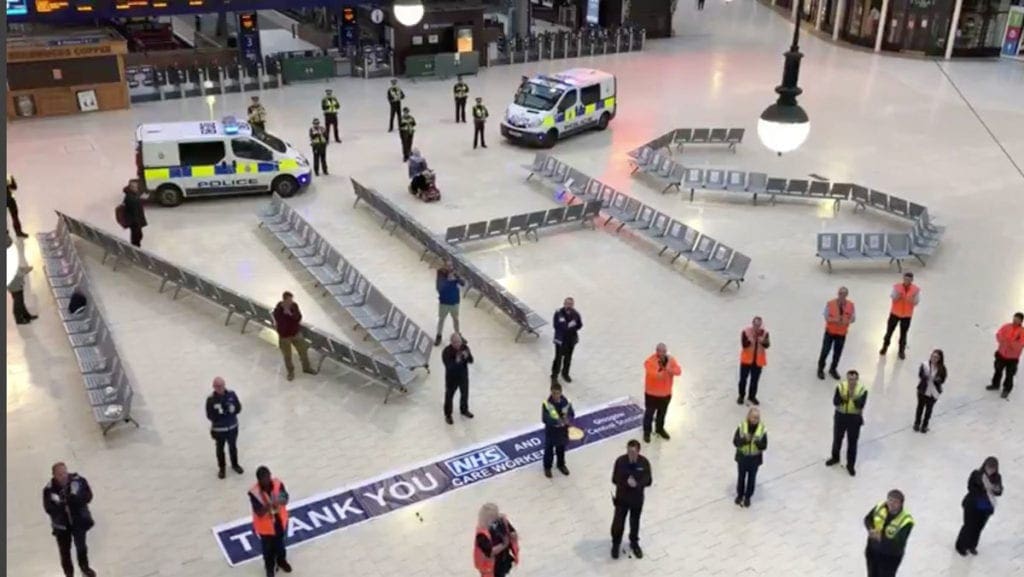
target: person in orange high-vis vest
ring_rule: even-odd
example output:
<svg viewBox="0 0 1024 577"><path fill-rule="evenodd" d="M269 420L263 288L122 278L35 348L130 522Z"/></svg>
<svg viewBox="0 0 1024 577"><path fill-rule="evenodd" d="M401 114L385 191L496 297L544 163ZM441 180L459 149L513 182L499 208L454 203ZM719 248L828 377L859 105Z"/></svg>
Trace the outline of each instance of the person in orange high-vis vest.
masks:
<svg viewBox="0 0 1024 577"><path fill-rule="evenodd" d="M994 356L994 372L991 383L986 389L990 390L998 390L1002 379L1002 398L1007 399L1013 388L1014 379L1024 347L1024 312L1017 312L1010 323L1004 324L996 333L998 348Z"/></svg>
<svg viewBox="0 0 1024 577"><path fill-rule="evenodd" d="M253 530L261 539L262 553L267 577L274 577L277 567L288 574L292 569L286 558L286 549L285 542L288 526L288 514L287 505L289 497L284 485L279 479L272 477L270 470L265 466L260 466L256 472L257 481L248 492L253 513Z"/></svg>
<svg viewBox="0 0 1024 577"><path fill-rule="evenodd" d="M508 520L506 516L501 514L497 506L492 503L487 503L480 508L473 550L474 565L481 577L505 577L519 561L518 535L515 529Z"/></svg>
<svg viewBox="0 0 1024 577"><path fill-rule="evenodd" d="M882 347L879 352L880 355L885 355L889 346L892 334L898 324L900 328L898 357L905 360L905 352L907 341L907 335L915 306L919 303L920 293L919 287L913 283L914 277L912 272L903 273L902 282L894 285L890 296L892 303Z"/></svg>
<svg viewBox="0 0 1024 577"><path fill-rule="evenodd" d="M752 405L760 405L757 398L758 386L761 372L766 363L766 350L770 345L769 334L763 327L762 317L754 317L751 326L744 329L741 334L740 378L739 379L737 404L743 405L746 396L748 378L750 383L749 394L749 399Z"/></svg>
<svg viewBox="0 0 1024 577"><path fill-rule="evenodd" d="M665 343L659 343L656 348L656 352L646 359L644 364L645 372L645 413L643 419L643 433L645 442L650 442L653 421L655 425L655 432L666 441L671 437L664 428L664 421L671 398L674 378L681 374L681 369L675 358L669 355Z"/></svg>
<svg viewBox="0 0 1024 577"><path fill-rule="evenodd" d="M817 372L818 378L823 380L825 376L824 368L830 349L832 356L829 373L836 381L841 378L837 370L844 346L847 333L850 326L856 319L854 302L848 299L848 289L844 287L839 287L837 298L827 302L823 315L826 323L824 335L818 361Z"/></svg>

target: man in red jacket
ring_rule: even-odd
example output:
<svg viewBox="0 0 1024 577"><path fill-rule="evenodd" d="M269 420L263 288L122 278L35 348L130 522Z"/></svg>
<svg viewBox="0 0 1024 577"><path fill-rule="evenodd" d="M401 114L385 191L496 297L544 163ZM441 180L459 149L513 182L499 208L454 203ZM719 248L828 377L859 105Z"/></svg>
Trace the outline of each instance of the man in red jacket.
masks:
<svg viewBox="0 0 1024 577"><path fill-rule="evenodd" d="M296 302L294 302L292 293L285 291L282 296L282 301L277 304L273 312L275 327L279 336L279 344L287 371L287 380L292 381L294 377L294 366L292 360L292 348L296 349L305 374L316 374L310 364L308 357L308 344L300 334L302 315Z"/></svg>
<svg viewBox="0 0 1024 577"><path fill-rule="evenodd" d="M1013 380L1017 371L1024 344L1024 313L1018 311L1014 316L1012 322L1004 324L996 333L998 348L994 356L994 374L990 385L985 387L989 390L998 390L1002 379L1002 398L1007 399L1013 388Z"/></svg>

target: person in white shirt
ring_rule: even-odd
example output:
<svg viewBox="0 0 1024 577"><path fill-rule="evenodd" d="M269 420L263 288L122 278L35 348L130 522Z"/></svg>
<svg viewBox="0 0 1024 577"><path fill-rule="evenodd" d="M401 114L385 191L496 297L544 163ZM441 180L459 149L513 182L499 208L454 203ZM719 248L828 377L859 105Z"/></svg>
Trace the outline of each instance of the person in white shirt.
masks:
<svg viewBox="0 0 1024 577"><path fill-rule="evenodd" d="M927 433L934 404L943 391L942 387L947 377L947 372L944 362L944 354L941 349L937 349L932 352L928 361L922 363L919 369L919 382L917 388L917 404L913 429L922 433Z"/></svg>

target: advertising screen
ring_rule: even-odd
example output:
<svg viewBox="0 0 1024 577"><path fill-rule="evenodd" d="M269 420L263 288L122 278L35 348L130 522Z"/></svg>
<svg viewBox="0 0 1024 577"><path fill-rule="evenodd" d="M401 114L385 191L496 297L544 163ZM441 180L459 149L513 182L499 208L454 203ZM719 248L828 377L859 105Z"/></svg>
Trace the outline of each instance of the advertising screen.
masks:
<svg viewBox="0 0 1024 577"><path fill-rule="evenodd" d="M6 15L26 15L28 11L27 4L28 0L6 0Z"/></svg>

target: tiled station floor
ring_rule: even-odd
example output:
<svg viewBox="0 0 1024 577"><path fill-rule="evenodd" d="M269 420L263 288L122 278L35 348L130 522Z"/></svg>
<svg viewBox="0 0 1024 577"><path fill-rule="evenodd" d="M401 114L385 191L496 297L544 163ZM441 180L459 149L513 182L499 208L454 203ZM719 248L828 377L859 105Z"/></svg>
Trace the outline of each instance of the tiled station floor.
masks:
<svg viewBox="0 0 1024 577"><path fill-rule="evenodd" d="M378 218L364 206L353 210L350 175L378 189L432 228L554 206L549 186L522 182L533 152L501 143L496 124L521 75L581 64L617 74L620 112L607 133L589 133L557 145L557 156L753 256L751 273L741 289L719 293L713 280L657 259L656 250L600 230L554 232L517 248L494 242L470 250L473 261L544 316L572 294L586 321L568 395L580 410L626 395L642 400L642 360L663 340L684 366L668 416L672 440L644 446L655 470L641 529L646 558L609 560L610 470L628 435L569 454L570 477L545 480L538 465L339 532L290 553L297 576L471 576L471 538L478 505L494 500L510 515L522 534L523 563L517 575L853 576L863 574L864 514L894 486L904 490L916 523L901 575L1003 576L1024 574L1022 392L1006 402L983 390L991 370L995 329L1024 307L1021 212L1024 178L1008 158L1024 166L1024 66L1013 62L916 60L851 51L805 35L801 102L812 117L812 135L800 151L780 158L760 147L753 130L779 79L791 26L758 3L710 3L702 14L682 2L674 39L652 42L644 53L490 69L468 82L491 108L490 149L471 150L472 127L454 124L449 81L402 82L419 127L415 140L439 175L442 203L422 205L407 194L397 134L386 134L385 80L341 80L265 92L270 130L300 145L326 85L342 99L344 144L330 146L331 174L292 201L333 244L415 320L430 327L437 313L432 270L418 260L418 247L380 231ZM442 370L423 378L385 407L382 388L329 367L319 376L286 383L272 333L240 337L213 308L191 297L173 301L143 272L99 266L96 248L77 242L136 388L135 416L142 426L100 436L41 272L38 247L30 239L25 254L34 265L27 302L40 321L7 329L8 564L12 576L60 575L56 548L38 499L53 461L64 460L89 479L96 493L90 551L103 577L261 575L260 563L228 568L209 528L249 514L245 493L257 464L268 464L297 499L344 486L538 424L538 406L547 392L551 332L514 345L512 324L488 305L463 307L463 326L478 358L471 375L473 420L446 426L441 415ZM675 126L747 126L749 139L734 153L712 148L685 151L694 165L731 166L795 177L814 174L859 182L926 204L949 229L938 254L916 273L922 292L906 362L877 355L896 271L883 265L838 266L831 276L814 259L815 232L883 229L890 225L870 215L797 202L755 207L721 195L700 194L693 204L630 176L625 152ZM10 124L7 164L19 180L22 216L30 232L53 229L55 208L116 231L112 212L134 167L133 136L137 123L206 118L203 100L137 106L129 111ZM311 322L353 340L361 338L259 229L254 216L267 197L190 202L173 209L150 208L144 247L269 304L291 289ZM845 284L859 309L841 368L858 368L870 389L857 478L823 466L830 445L832 383L814 378L823 303ZM735 470L730 436L745 411L734 403L740 329L755 315L763 316L774 341L759 397L771 440L752 509L732 505ZM961 559L953 549L967 475L989 454L1000 457L1007 490L974 558ZM217 374L242 396L240 451L247 475L218 480L202 402ZM927 436L912 432L917 364L936 346L946 351L950 377ZM242 113L248 95L219 98L217 114Z"/></svg>

